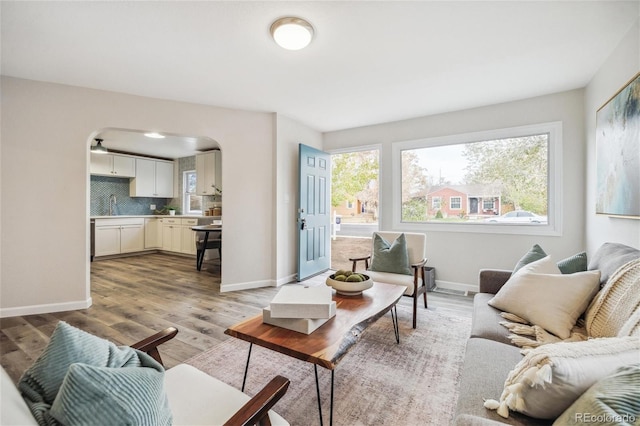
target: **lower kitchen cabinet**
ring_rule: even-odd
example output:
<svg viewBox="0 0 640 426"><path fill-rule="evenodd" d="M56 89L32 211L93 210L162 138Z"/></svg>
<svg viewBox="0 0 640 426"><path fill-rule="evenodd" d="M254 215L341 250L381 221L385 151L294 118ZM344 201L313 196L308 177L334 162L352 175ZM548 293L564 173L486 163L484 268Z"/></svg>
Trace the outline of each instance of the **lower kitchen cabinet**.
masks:
<svg viewBox="0 0 640 426"><path fill-rule="evenodd" d="M177 252L187 254L195 254L196 252L195 237L196 239L195 232L191 230L191 227L198 224L198 219L174 218L162 218L162 249L168 251Z"/></svg>
<svg viewBox="0 0 640 426"><path fill-rule="evenodd" d="M144 218L145 224L145 230L144 249L157 249L162 248L162 220L159 218Z"/></svg>
<svg viewBox="0 0 640 426"><path fill-rule="evenodd" d="M144 226L144 220L141 218L123 218L121 219L96 219L95 224L95 256L101 256L135 252L144 250L145 231Z"/></svg>

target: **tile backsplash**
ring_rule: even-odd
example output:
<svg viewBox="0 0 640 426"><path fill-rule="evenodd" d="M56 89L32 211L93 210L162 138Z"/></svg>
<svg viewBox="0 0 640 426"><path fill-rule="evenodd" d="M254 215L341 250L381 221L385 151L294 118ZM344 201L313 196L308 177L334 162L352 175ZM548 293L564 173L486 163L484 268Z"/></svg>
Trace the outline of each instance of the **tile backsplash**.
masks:
<svg viewBox="0 0 640 426"><path fill-rule="evenodd" d="M116 196L117 215L147 215L154 214L149 205L155 204L157 209L171 204L172 199L144 197L129 197L129 179L103 176L92 176L90 178L90 216L100 216L109 214L109 199L111 194Z"/></svg>

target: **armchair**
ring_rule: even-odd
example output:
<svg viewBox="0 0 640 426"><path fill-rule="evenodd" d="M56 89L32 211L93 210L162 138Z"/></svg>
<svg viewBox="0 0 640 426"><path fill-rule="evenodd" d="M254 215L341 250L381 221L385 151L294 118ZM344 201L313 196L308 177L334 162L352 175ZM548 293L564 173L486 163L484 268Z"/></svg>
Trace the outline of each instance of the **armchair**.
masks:
<svg viewBox="0 0 640 426"><path fill-rule="evenodd" d="M252 398L240 391L214 378L187 364L181 364L165 371L164 386L172 413L174 425L203 425L222 424L230 426L258 425L289 425L282 417L270 410L286 392L290 382L282 376L276 376ZM0 401L0 424L15 424L34 425L38 424L5 370L0 369L0 386L2 397ZM162 364L158 346L176 336L179 331L175 328L171 327L130 346L133 348L145 352Z"/></svg>
<svg viewBox="0 0 640 426"><path fill-rule="evenodd" d="M349 258L352 263L352 271L356 273L358 262L364 261L364 266L366 274L370 276L372 280L387 283L404 286L406 287L404 295L413 298L413 328L416 328L417 322L417 306L419 295L423 295L425 308L427 308L427 289L425 283L426 247L426 235L421 233L404 233L406 241L409 262L412 273L412 275L380 271L376 271L370 270L370 263L374 249L373 242L374 244L376 234L385 240L391 242L395 241L402 233L400 232L374 232L372 240L372 252L368 256L356 258Z"/></svg>

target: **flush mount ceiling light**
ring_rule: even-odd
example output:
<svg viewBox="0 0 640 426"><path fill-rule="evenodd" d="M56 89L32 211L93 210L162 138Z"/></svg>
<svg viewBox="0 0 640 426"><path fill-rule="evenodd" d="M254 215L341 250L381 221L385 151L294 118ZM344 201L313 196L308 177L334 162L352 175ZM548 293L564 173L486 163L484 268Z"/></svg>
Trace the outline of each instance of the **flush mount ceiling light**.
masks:
<svg viewBox="0 0 640 426"><path fill-rule="evenodd" d="M151 138L160 139L165 138L165 136L156 132L150 132L144 134L145 136Z"/></svg>
<svg viewBox="0 0 640 426"><path fill-rule="evenodd" d="M314 29L310 23L303 19L295 17L284 17L275 21L271 26L270 31L272 36L277 44L282 47L289 50L299 50L307 46L312 40L314 33Z"/></svg>
<svg viewBox="0 0 640 426"><path fill-rule="evenodd" d="M102 144L103 139L95 138L97 139L93 139L98 143L94 146L91 146L91 152L93 153L100 154L104 154L108 153L108 152L107 148L103 147Z"/></svg>

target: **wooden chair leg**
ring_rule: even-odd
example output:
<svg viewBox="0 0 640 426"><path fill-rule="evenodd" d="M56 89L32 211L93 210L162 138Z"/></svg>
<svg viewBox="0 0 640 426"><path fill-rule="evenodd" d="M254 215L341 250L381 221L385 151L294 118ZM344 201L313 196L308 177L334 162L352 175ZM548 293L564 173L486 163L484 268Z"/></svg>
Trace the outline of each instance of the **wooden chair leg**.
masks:
<svg viewBox="0 0 640 426"><path fill-rule="evenodd" d="M419 296L417 293L414 293L413 298L413 328L416 329L417 323L417 300Z"/></svg>
<svg viewBox="0 0 640 426"><path fill-rule="evenodd" d="M427 305L427 290L425 286L424 295L424 302L425 310L428 306Z"/></svg>

